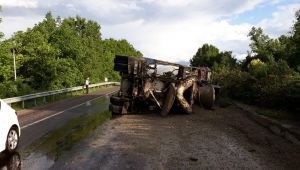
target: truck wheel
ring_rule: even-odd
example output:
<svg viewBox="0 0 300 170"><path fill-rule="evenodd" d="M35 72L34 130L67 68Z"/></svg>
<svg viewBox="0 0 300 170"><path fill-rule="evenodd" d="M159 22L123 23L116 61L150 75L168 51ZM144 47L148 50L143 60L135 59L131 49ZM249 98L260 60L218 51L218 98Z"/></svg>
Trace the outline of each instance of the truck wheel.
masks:
<svg viewBox="0 0 300 170"><path fill-rule="evenodd" d="M200 97L201 104L206 108L208 109L212 109L213 105L214 105L215 97L215 91L212 85L205 85L207 86L203 86L199 88L201 94Z"/></svg>
<svg viewBox="0 0 300 170"><path fill-rule="evenodd" d="M175 93L176 95L175 85L172 83L169 87L166 98L165 97L165 101L162 108L161 113L162 116L167 116L173 105L175 100Z"/></svg>
<svg viewBox="0 0 300 170"><path fill-rule="evenodd" d="M125 102L126 103L130 101L128 98L122 98L117 96L114 96L110 97L110 103L114 105L123 106Z"/></svg>
<svg viewBox="0 0 300 170"><path fill-rule="evenodd" d="M112 113L113 114L121 114L122 110L122 106L119 106L111 104L109 105L109 109Z"/></svg>

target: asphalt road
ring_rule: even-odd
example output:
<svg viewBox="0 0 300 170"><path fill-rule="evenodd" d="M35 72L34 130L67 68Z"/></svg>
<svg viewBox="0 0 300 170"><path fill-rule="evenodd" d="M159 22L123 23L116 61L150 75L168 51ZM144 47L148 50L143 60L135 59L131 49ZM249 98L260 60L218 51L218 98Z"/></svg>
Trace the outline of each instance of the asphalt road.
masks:
<svg viewBox="0 0 300 170"><path fill-rule="evenodd" d="M36 153L24 158L21 154L22 162L22 169L299 169L300 165L300 147L280 137L275 135L267 129L257 124L247 117L246 113L234 106L230 106L226 108L215 108L215 110L208 110L195 106L193 114L188 115L176 111L167 117L163 118L157 114L126 115L114 118L98 128L88 137L73 146L71 150L65 151L57 161L51 160L48 156L41 153ZM87 102L77 107L71 107L77 105L75 100L70 103L65 101L61 103L57 103L54 110L51 105L40 110L42 118L49 117L48 119L41 121L34 116L30 118L20 120L22 127L21 149L46 134L50 131L61 126L69 120L82 114L89 113L95 111L107 110L109 101L109 97L102 97L103 99L98 99ZM107 93L112 92L118 88L101 92L98 97ZM13 161L8 161L15 164L19 162ZM24 117L31 114L23 114ZM14 157L8 157L7 160L9 160ZM97 98L96 95L90 99ZM84 96L87 99L91 96ZM61 113L56 116L55 113Z"/></svg>
<svg viewBox="0 0 300 170"><path fill-rule="evenodd" d="M194 114L189 115L178 113L173 114L166 118L163 118L156 114L134 115L128 115L119 117L112 120L100 127L90 136L73 147L73 149L67 152L55 162L49 164L50 169L156 169L260 169L300 169L300 148L286 140L273 134L267 129L258 125L247 117L245 112L233 106L225 108L217 108L214 110L206 110L195 105L194 110Z"/></svg>
<svg viewBox="0 0 300 170"><path fill-rule="evenodd" d="M118 87L111 87L104 89L88 95L74 97L53 103L33 108L32 109L28 109L18 112L19 116L19 120L21 128L21 136L19 148L21 150L30 144L46 134L52 130L58 128L62 126L69 120L82 114L86 113L91 110L96 111L103 111L108 109L109 98L102 102L103 103L92 104L89 101L96 99L100 97L114 92L120 88Z"/></svg>

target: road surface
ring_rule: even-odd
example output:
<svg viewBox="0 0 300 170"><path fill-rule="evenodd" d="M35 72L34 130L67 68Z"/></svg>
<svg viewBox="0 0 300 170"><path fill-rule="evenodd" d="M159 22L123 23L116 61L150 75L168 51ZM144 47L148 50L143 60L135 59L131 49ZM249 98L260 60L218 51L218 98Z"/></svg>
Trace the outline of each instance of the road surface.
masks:
<svg viewBox="0 0 300 170"><path fill-rule="evenodd" d="M106 88L93 93L87 95L70 98L60 101L20 111L17 113L21 116L18 116L21 129L21 136L19 148L22 149L49 132L54 129L58 128L62 126L69 120L82 114L86 113L86 109L94 109L90 107L96 107L103 110L108 110L108 104L109 100L103 103L97 105L91 106L85 102L98 98L103 95L113 93L119 89L119 87L115 86L112 87Z"/></svg>
<svg viewBox="0 0 300 170"><path fill-rule="evenodd" d="M21 155L22 161L22 169L141 169L299 169L300 165L300 147L280 137L275 135L267 129L257 124L247 117L246 113L234 106L230 106L226 108L216 108L213 110L206 110L194 105L194 113L189 115L181 113L176 111L167 117L163 118L157 114L128 115L116 117L97 128L90 136L76 144L71 150L65 151L59 159L55 161L50 159L47 155L33 153L28 156ZM61 103L44 109L37 109L42 116L38 119L34 116L22 119L20 121L23 128L22 133L21 149L36 140L50 131L61 126L72 118L88 112L107 110L109 101L108 97L103 101L95 100L76 107L81 102L76 103L76 100ZM101 95L114 91L116 89L101 92ZM40 122L40 118L47 118L47 119ZM29 114L23 114L24 117L31 115ZM54 113L61 113L52 117ZM8 157L8 160L14 157ZM72 109L66 110L71 107Z"/></svg>
<svg viewBox="0 0 300 170"><path fill-rule="evenodd" d="M90 136L73 147L73 149L67 152L55 162L53 162L49 165L50 169L300 169L300 148L286 140L273 134L267 129L258 125L247 117L245 112L233 106L225 108L218 108L214 110L208 110L195 106L193 114L189 115L178 113L173 114L168 117L163 118L156 114L134 115L128 115L115 118L101 126Z"/></svg>

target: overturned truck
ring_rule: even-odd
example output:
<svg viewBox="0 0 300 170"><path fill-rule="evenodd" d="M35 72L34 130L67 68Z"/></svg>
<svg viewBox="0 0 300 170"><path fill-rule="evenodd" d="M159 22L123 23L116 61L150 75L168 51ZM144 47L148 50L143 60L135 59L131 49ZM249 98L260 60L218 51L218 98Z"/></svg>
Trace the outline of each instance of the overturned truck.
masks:
<svg viewBox="0 0 300 170"><path fill-rule="evenodd" d="M110 110L115 114L120 114L137 113L155 110L159 111L162 116L168 115L172 107L176 107L180 108L187 113L192 113L192 106L195 102L202 105L206 108L210 108L213 106L216 96L219 92L219 87L211 84L211 72L209 68L205 67L189 67L178 64L147 58L138 59L133 57L116 55L114 62L114 70L120 72L121 80L120 89L118 93L110 98Z"/></svg>

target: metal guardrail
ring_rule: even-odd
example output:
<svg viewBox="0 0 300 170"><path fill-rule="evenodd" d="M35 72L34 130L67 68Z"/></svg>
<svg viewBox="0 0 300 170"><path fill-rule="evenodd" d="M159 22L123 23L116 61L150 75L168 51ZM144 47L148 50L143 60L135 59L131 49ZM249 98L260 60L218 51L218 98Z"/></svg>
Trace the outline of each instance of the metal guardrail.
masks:
<svg viewBox="0 0 300 170"><path fill-rule="evenodd" d="M25 102L26 100L35 99L39 98L44 97L44 102L46 102L46 98L45 97L53 95L60 94L64 93L77 91L85 89L85 86L76 86L78 87L74 87L57 90L49 91L45 92L37 93L21 96L9 98L3 99L6 103L10 105L13 103L22 102L22 108L26 107L25 106ZM101 83L92 84L88 87L91 88L98 87L108 85L118 85L121 83L117 82L105 82ZM36 104L36 99L35 101L35 106Z"/></svg>

